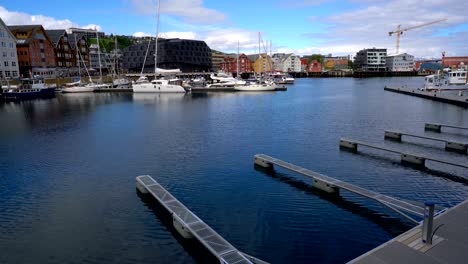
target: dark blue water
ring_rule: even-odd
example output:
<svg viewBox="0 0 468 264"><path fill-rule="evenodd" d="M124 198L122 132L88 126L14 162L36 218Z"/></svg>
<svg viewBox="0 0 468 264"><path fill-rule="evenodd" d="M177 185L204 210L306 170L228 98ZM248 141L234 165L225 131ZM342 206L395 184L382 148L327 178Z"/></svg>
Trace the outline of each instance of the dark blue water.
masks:
<svg viewBox="0 0 468 264"><path fill-rule="evenodd" d="M422 78L344 79L300 79L286 92L258 93L227 93L172 95L92 94L60 95L55 99L0 104L0 263L184 263L205 262L206 254L198 244L184 241L174 232L164 212L152 200L139 195L135 189L135 176L149 173L200 217L240 250L272 263L342 263L352 259L411 228L411 223L377 203L343 191L339 197L324 194L313 189L310 180L280 168L274 175L253 168L253 154L264 153L372 190L402 198L420 201L433 200L444 206L452 206L468 198L468 182L459 177L468 177L467 171L429 163L429 171L401 166L398 157L366 149L356 154L338 150L339 137L349 137L467 164L468 156L446 152L436 143L411 140L406 143L385 142L382 134L386 128L468 142L468 133L455 130L447 130L442 134L423 132L424 123L431 121L468 127L468 110L439 102L383 91L384 85L420 85Z"/></svg>

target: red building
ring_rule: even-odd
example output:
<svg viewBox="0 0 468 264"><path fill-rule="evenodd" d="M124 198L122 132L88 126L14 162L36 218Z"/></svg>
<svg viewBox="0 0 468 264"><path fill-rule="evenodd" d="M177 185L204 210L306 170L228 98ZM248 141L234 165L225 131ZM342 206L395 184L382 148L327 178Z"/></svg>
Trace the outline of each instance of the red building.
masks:
<svg viewBox="0 0 468 264"><path fill-rule="evenodd" d="M224 61L221 66L222 71L232 73L237 73L237 55L229 55L224 57ZM253 72L253 63L246 54L242 54L240 55L239 56L239 73L252 72Z"/></svg>
<svg viewBox="0 0 468 264"><path fill-rule="evenodd" d="M308 72L317 73L321 73L322 71L322 64L316 60L314 60L309 64L308 71Z"/></svg>
<svg viewBox="0 0 468 264"><path fill-rule="evenodd" d="M463 65L467 66L468 64L468 56L449 57L442 56L442 63L443 67L458 68L463 64Z"/></svg>
<svg viewBox="0 0 468 264"><path fill-rule="evenodd" d="M303 72L307 71L308 67L308 58L302 58L300 59L301 63L301 71Z"/></svg>
<svg viewBox="0 0 468 264"><path fill-rule="evenodd" d="M20 74L25 77L30 76L31 72L34 75L51 76L55 76L55 68L56 64L54 52L54 46L52 42L41 25L19 25L15 26L8 26L8 27L17 40L17 50Z"/></svg>

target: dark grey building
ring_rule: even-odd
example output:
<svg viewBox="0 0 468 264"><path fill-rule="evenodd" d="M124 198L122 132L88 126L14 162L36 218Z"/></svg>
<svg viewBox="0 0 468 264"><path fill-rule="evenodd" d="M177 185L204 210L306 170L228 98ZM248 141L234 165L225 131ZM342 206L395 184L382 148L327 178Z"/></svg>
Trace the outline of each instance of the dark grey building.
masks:
<svg viewBox="0 0 468 264"><path fill-rule="evenodd" d="M158 62L157 67L164 69L179 69L183 72L206 72L211 70L212 66L212 55L211 50L204 41L197 40L175 39L160 39L158 41ZM149 45L149 50L144 69L145 72L154 72L154 59L155 43L153 39L150 44L146 41L132 45L123 50L123 57L122 59L123 69L129 72L141 72L146 53Z"/></svg>
<svg viewBox="0 0 468 264"><path fill-rule="evenodd" d="M365 49L358 52L355 57L354 62L355 66L359 69L366 71L386 71L386 65L387 49L382 49L373 48L371 49Z"/></svg>

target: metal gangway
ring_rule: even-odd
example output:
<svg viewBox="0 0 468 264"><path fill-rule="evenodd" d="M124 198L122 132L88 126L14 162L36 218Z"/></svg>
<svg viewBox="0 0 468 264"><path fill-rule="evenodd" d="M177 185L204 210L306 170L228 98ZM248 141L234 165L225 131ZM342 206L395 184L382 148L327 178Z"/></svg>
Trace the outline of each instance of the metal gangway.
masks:
<svg viewBox="0 0 468 264"><path fill-rule="evenodd" d="M136 177L138 191L144 193L149 193L164 207L169 211L173 218L174 226L179 233L185 238L195 237L219 260L221 264L250 264L255 263L262 264L266 264L266 262L244 253L238 250L186 207L149 175L144 175Z"/></svg>
<svg viewBox="0 0 468 264"><path fill-rule="evenodd" d="M374 200L393 210L413 222L419 225L419 221L415 220L410 214L419 216L423 218L424 217L425 207L423 203L403 200L382 194L336 179L304 168L264 154L258 154L254 156L254 162L255 164L268 169L273 169L273 164L311 178L314 180L314 187L330 193L335 193L339 192L339 189L344 189L351 192ZM437 208L436 215L443 212L446 208Z"/></svg>

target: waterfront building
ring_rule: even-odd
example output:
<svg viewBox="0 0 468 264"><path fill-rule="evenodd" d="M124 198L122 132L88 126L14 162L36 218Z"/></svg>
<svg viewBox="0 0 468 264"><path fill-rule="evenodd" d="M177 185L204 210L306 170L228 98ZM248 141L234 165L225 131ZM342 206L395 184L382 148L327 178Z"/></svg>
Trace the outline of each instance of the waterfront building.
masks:
<svg viewBox="0 0 468 264"><path fill-rule="evenodd" d="M307 72L308 68L308 58L301 58L301 72Z"/></svg>
<svg viewBox="0 0 468 264"><path fill-rule="evenodd" d="M70 44L69 39L68 33L63 29L59 29L57 30L46 30L47 34L51 40L54 46L56 69L56 76L69 76L76 66L76 55Z"/></svg>
<svg viewBox="0 0 468 264"><path fill-rule="evenodd" d="M349 56L339 56L333 57L330 55L325 57L324 58L324 68L326 71L331 70L335 71L338 70L345 70L349 69Z"/></svg>
<svg viewBox="0 0 468 264"><path fill-rule="evenodd" d="M267 72L271 72L273 69L273 63L271 58L268 54L264 53L260 54L252 54L248 56L252 63L252 68L250 72L262 73Z"/></svg>
<svg viewBox="0 0 468 264"><path fill-rule="evenodd" d="M356 55L354 59L354 63L358 69L366 71L386 71L386 64L387 50L383 48L382 49L372 48L370 49L366 49L359 51Z"/></svg>
<svg viewBox="0 0 468 264"><path fill-rule="evenodd" d="M322 71L322 65L319 61L315 60L312 60L308 67L308 70L306 70L310 73L321 73Z"/></svg>
<svg viewBox="0 0 468 264"><path fill-rule="evenodd" d="M442 59L442 63L443 67L447 67L456 69L464 66L466 67L468 64L468 56L464 56L450 57L443 56Z"/></svg>
<svg viewBox="0 0 468 264"><path fill-rule="evenodd" d="M292 53L288 54L282 53L275 53L277 54L273 54L272 59L275 71L288 72L300 72L301 70L301 64L300 57Z"/></svg>
<svg viewBox="0 0 468 264"><path fill-rule="evenodd" d="M387 70L393 72L409 72L414 70L414 56L411 55L406 53L401 53L403 54L390 55L386 57L386 60Z"/></svg>
<svg viewBox="0 0 468 264"><path fill-rule="evenodd" d="M41 25L14 25L8 27L17 40L17 54L20 74L25 77L30 77L31 74L46 77L55 77L55 71L56 63L54 49L54 45L44 29Z"/></svg>
<svg viewBox="0 0 468 264"><path fill-rule="evenodd" d="M17 52L16 43L16 39L15 37L0 17L0 79L13 77L14 78L19 76L19 68Z"/></svg>
<svg viewBox="0 0 468 264"><path fill-rule="evenodd" d="M205 42L200 40L174 39L168 39L158 38L158 68L167 69L179 69L183 72L209 72L212 68L212 54L211 50ZM123 68L131 72L140 72L142 68L145 59L146 51L149 50L145 65L145 72L154 72L154 52L155 48L154 39L149 43L146 41L134 44L128 47L123 50Z"/></svg>
<svg viewBox="0 0 468 264"><path fill-rule="evenodd" d="M212 70L216 72L217 71L221 70L224 62L224 57L225 59L226 54L215 50L212 50Z"/></svg>
<svg viewBox="0 0 468 264"><path fill-rule="evenodd" d="M69 28L69 32L74 34L78 34L83 35L88 39L96 38L96 34L97 36L98 34L99 38L103 38L105 36L104 32L101 32L94 29L73 28L72 28Z"/></svg>
<svg viewBox="0 0 468 264"><path fill-rule="evenodd" d="M237 54L231 54L227 55L224 57L224 61L222 64L221 70L225 72L232 73L237 73L237 70L239 70L239 74L249 72L253 72L253 63L250 57L243 53L239 55L239 65L237 62ZM239 69L236 68L239 66Z"/></svg>
<svg viewBox="0 0 468 264"><path fill-rule="evenodd" d="M96 43L89 45L89 55L91 68L89 69L92 73L94 76L94 74L98 74L100 70L100 67L103 73L109 73L111 67L110 63L113 59L111 54L106 52L103 52L103 50L100 50L97 43Z"/></svg>
<svg viewBox="0 0 468 264"><path fill-rule="evenodd" d="M73 34L68 34L68 41L75 55L75 65L80 67L82 69L82 73L84 73L85 72L84 67L90 68L90 58L89 54L90 52L85 35L72 33Z"/></svg>

